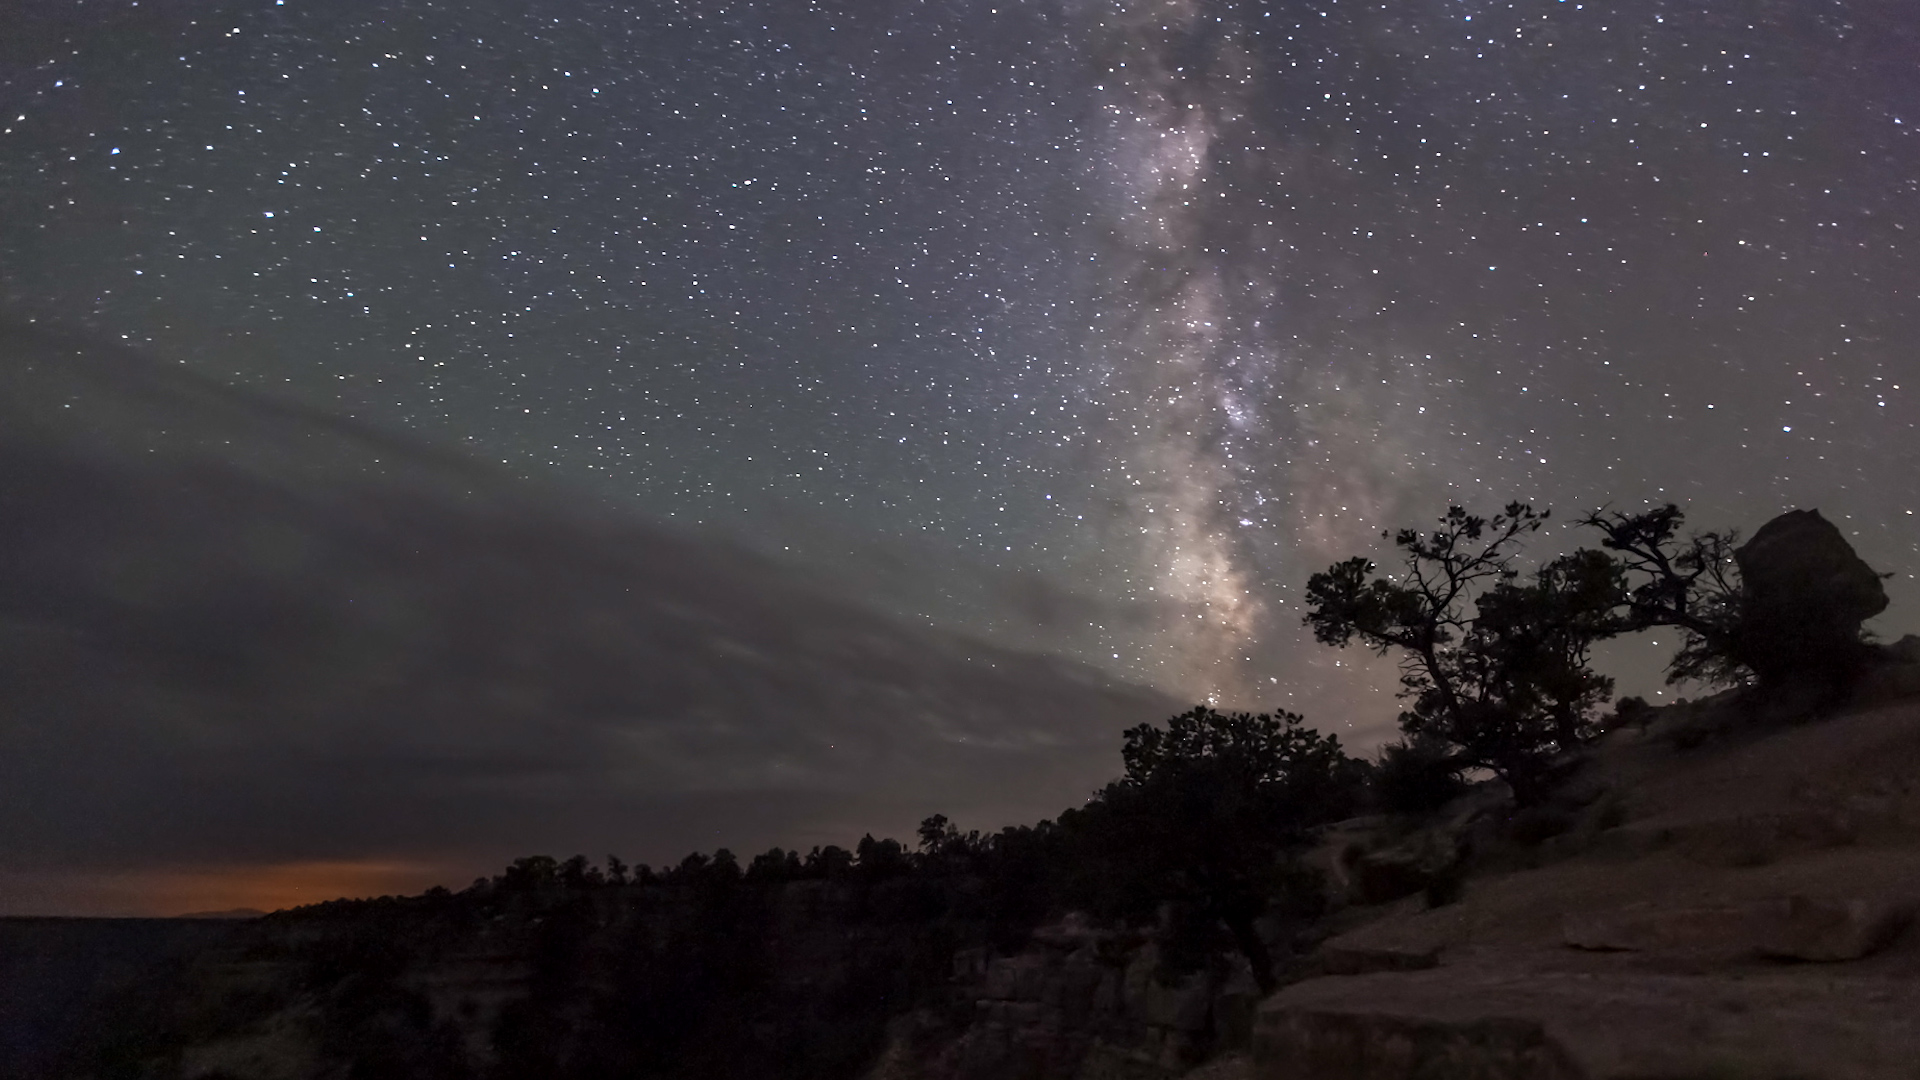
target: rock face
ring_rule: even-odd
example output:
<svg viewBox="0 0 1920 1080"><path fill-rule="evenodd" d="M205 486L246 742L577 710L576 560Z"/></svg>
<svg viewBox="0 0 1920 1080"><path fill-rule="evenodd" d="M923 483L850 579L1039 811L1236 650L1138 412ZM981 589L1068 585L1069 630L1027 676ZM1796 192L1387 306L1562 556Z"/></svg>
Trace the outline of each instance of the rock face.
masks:
<svg viewBox="0 0 1920 1080"><path fill-rule="evenodd" d="M868 1080L1159 1080L1177 1075L1218 1047L1246 1045L1259 992L1248 972L1238 969L1196 973L1167 986L1153 976L1160 960L1155 944L1095 929L1072 918L1037 931L1028 950L1012 956L989 957L983 949L962 950L954 959L954 996L963 1024L956 1038L928 1038L926 1017L901 1024Z"/></svg>
<svg viewBox="0 0 1920 1080"><path fill-rule="evenodd" d="M1875 977L1807 979L1762 974L1736 981L1674 975L1562 973L1452 967L1432 971L1311 980L1283 990L1262 1006L1254 1034L1255 1075L1290 1080L1410 1080L1421 1077L1473 1080L1617 1080L1650 1077L1819 1077L1834 1080L1910 1080L1920 1055L1920 988L1910 979Z"/></svg>
<svg viewBox="0 0 1920 1080"><path fill-rule="evenodd" d="M1349 894L1354 903L1365 905L1385 903L1422 891L1454 865L1458 858L1457 853L1432 843L1405 842L1375 850L1352 849L1343 855L1342 862Z"/></svg>
<svg viewBox="0 0 1920 1080"><path fill-rule="evenodd" d="M1464 798L1448 813L1412 833L1401 835L1394 832L1390 818L1366 818L1335 824L1323 837L1327 850L1309 859L1326 871L1342 902L1365 906L1387 903L1428 889L1452 876L1496 825L1495 816L1505 805L1482 794Z"/></svg>
<svg viewBox="0 0 1920 1080"><path fill-rule="evenodd" d="M1889 602L1879 575L1864 563L1836 527L1822 517L1817 510L1798 510L1785 513L1767 522L1734 554L1751 601L1764 609L1793 604L1817 605L1825 615L1856 629L1861 623L1885 610Z"/></svg>
<svg viewBox="0 0 1920 1080"><path fill-rule="evenodd" d="M1780 682L1802 672L1836 678L1863 661L1864 652L1859 633L1863 622L1885 610L1889 602L1878 574L1862 561L1837 528L1814 510L1795 510L1781 515L1764 524L1734 555L1742 578L1744 611L1740 646L1745 658L1763 681Z"/></svg>

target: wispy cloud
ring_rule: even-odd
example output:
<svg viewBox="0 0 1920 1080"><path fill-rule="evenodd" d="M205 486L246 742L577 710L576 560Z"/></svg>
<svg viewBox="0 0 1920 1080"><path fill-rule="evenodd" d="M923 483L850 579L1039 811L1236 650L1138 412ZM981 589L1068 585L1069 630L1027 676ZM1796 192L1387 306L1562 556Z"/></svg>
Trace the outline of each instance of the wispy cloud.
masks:
<svg viewBox="0 0 1920 1080"><path fill-rule="evenodd" d="M866 830L900 833L933 811L985 826L1058 812L1114 771L1119 729L1164 715L1177 703L1070 663L900 623L807 581L783 565L710 540L592 513L477 465L165 371L110 348L12 330L0 344L0 563L8 568L0 602L0 870L14 873L189 874L190 880L273 881L271 866L488 867L516 853L583 851L658 862L700 848L851 842ZM23 892L0 879L0 909L21 910Z"/></svg>

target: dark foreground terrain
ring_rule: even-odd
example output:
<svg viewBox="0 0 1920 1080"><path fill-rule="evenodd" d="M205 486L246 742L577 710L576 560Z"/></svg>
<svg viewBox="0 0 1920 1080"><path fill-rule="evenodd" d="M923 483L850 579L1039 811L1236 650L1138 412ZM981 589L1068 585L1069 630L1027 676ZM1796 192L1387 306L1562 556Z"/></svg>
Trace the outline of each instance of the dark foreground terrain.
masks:
<svg viewBox="0 0 1920 1080"><path fill-rule="evenodd" d="M101 1011L156 979L163 980L174 966L209 949L232 934L234 923L215 919L112 919L0 918L0 1059L12 1075L33 1075L52 1067L62 1047L101 1036L96 1024L111 1023L111 1014Z"/></svg>
<svg viewBox="0 0 1920 1080"><path fill-rule="evenodd" d="M1325 908L1309 921L1264 920L1283 985L1264 997L1230 949L1198 965L1169 965L1163 931L1107 927L1034 909L1011 853L937 859L883 842L740 866L723 855L622 884L583 864L530 859L463 893L326 904L244 922L14 920L6 923L4 1026L15 1075L184 1077L863 1076L886 1080L1010 1077L1911 1077L1920 1050L1920 732L1920 664L1887 666L1848 708L1819 718L1753 718L1736 695L1646 712L1609 732L1548 802L1520 813L1488 784L1425 816L1375 814L1324 826L1305 861L1320 869Z"/></svg>

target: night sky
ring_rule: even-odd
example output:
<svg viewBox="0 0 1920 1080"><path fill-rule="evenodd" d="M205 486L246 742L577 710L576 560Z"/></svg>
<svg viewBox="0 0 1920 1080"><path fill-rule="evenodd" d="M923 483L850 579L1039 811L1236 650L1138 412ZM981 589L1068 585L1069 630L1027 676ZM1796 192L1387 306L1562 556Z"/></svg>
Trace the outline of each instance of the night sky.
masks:
<svg viewBox="0 0 1920 1080"><path fill-rule="evenodd" d="M1819 507L1891 581L1883 637L1920 627L1920 264L1920 25L1898 0L1226 2L1191 0L907 0L607 3L20 0L0 41L0 298L7 313L121 342L209 381L492 462L585 506L751 551L869 611L1015 651L1044 651L1181 699L1291 708L1365 746L1392 726L1391 670L1310 643L1297 599L1308 574L1446 508L1529 500L1571 518L1591 508L1679 501L1695 526L1751 530L1784 508ZM1652 691L1659 646L1616 649L1629 684Z"/></svg>

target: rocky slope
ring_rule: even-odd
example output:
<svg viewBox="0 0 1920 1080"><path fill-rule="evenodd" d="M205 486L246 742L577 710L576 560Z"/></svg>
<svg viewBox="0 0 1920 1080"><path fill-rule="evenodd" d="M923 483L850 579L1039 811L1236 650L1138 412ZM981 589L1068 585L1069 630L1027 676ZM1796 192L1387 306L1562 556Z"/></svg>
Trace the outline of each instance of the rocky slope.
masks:
<svg viewBox="0 0 1920 1080"><path fill-rule="evenodd" d="M1297 981L1260 1005L1248 1075L1332 1080L1413 1077L1913 1077L1920 1058L1920 934L1910 929L1920 897L1920 703L1911 698L1913 671L1888 668L1866 690L1867 703L1829 719L1769 727L1743 726L1732 699L1666 710L1610 736L1550 813L1559 832L1532 848L1492 845L1454 903L1431 907L1420 895L1345 913L1355 925L1322 946L1355 974ZM1482 818L1442 826L1465 848L1494 830Z"/></svg>
<svg viewBox="0 0 1920 1080"><path fill-rule="evenodd" d="M1428 823L1376 817L1331 826L1313 857L1327 872L1332 913L1305 934L1274 935L1290 984L1263 1002L1230 963L1167 987L1153 980L1154 945L1069 923L1044 930L1022 954L959 963L953 989L967 1020L956 1031L919 1020L902 1024L868 1080L953 1080L1000 1077L1400 1080L1404 1078L1914 1078L1920 1052L1920 834L1920 639L1895 646L1837 716L1758 714L1737 694L1647 712L1607 735L1549 804L1517 815L1495 790L1477 790Z"/></svg>

